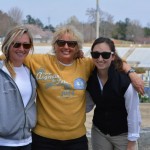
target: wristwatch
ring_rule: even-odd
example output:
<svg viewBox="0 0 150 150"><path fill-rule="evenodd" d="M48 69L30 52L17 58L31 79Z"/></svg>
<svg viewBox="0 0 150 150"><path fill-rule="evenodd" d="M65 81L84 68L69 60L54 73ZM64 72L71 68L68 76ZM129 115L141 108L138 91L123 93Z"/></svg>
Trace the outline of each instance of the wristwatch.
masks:
<svg viewBox="0 0 150 150"><path fill-rule="evenodd" d="M127 75L128 75L133 72L135 72L135 69L131 68L127 73Z"/></svg>

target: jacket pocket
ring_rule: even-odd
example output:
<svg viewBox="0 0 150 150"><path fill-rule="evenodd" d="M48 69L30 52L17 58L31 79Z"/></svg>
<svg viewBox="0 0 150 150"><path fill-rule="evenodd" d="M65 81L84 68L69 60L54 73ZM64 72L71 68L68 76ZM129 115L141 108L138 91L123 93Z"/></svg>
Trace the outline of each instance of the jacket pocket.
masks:
<svg viewBox="0 0 150 150"><path fill-rule="evenodd" d="M18 112L12 112L8 113L8 111L4 116L4 112L1 116L0 114L0 133L1 137L3 137L16 134L18 132L19 132L20 129L24 127L25 121L25 117L24 119L23 115L24 117L23 112L20 111L18 115Z"/></svg>

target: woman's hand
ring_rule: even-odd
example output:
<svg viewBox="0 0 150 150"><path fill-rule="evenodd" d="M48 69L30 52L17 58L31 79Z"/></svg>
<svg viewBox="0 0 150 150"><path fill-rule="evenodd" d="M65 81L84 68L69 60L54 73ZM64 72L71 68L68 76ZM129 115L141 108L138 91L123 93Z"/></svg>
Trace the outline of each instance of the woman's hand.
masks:
<svg viewBox="0 0 150 150"><path fill-rule="evenodd" d="M6 58L4 54L0 55L0 60L5 60Z"/></svg>
<svg viewBox="0 0 150 150"><path fill-rule="evenodd" d="M137 73L133 72L129 74L129 76L131 80L132 84L136 90L136 91L142 95L144 95L144 81L139 77Z"/></svg>
<svg viewBox="0 0 150 150"><path fill-rule="evenodd" d="M133 72L131 72L128 74L131 80L132 84L136 90L136 91L142 95L144 94L144 81L139 77L137 73ZM123 69L126 74L131 68L131 66L125 62L123 64Z"/></svg>
<svg viewBox="0 0 150 150"><path fill-rule="evenodd" d="M128 141L127 150L136 150L136 141Z"/></svg>

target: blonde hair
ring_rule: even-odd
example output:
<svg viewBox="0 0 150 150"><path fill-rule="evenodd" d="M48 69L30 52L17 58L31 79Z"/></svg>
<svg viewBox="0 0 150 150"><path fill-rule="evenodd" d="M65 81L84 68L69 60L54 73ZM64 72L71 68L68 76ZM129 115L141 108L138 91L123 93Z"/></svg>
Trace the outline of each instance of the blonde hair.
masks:
<svg viewBox="0 0 150 150"><path fill-rule="evenodd" d="M17 26L15 27L8 32L2 44L1 50L2 48L2 53L3 53L5 57L3 57L5 64L5 65L13 78L14 78L16 74L15 75L15 71L14 71L12 62L10 62L9 57L9 51L10 47L13 43L16 38L16 37L21 36L25 33L29 36L29 41L30 39L31 48L29 49L34 50L33 43L33 39L31 34L28 29L29 28L27 28L24 26Z"/></svg>
<svg viewBox="0 0 150 150"><path fill-rule="evenodd" d="M77 41L77 50L81 50L82 49L83 39L82 35L81 35L77 29L73 26L68 25L66 26L62 26L57 28L55 34L54 32L53 38L51 42L51 44L54 51L55 49L55 44L58 39L63 35L67 33L68 34L72 37L72 40Z"/></svg>

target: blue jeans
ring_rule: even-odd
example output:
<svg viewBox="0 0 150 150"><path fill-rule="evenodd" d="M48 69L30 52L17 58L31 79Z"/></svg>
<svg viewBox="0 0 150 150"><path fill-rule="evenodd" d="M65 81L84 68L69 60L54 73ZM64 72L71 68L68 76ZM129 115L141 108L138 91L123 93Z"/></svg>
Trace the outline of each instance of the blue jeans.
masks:
<svg viewBox="0 0 150 150"><path fill-rule="evenodd" d="M83 136L79 138L70 140L64 140L64 141L52 139L47 138L43 137L40 136L34 133L32 135L33 140L32 143L32 150L88 150L88 141L86 135Z"/></svg>

